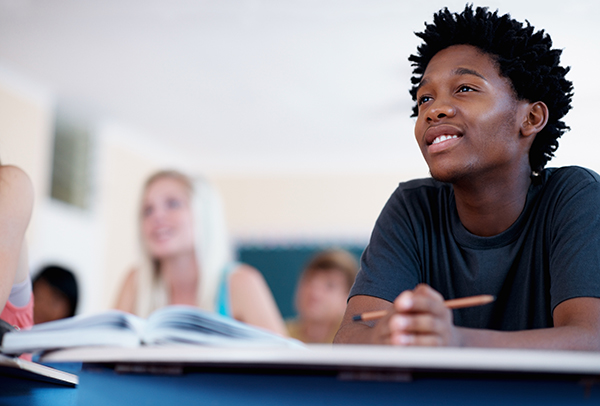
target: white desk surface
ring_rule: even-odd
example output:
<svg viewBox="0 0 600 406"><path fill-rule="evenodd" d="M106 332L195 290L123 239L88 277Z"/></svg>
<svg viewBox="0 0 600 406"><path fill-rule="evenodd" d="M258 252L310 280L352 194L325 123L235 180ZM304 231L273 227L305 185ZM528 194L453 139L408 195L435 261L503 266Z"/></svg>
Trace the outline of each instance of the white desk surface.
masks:
<svg viewBox="0 0 600 406"><path fill-rule="evenodd" d="M254 368L261 367L336 369L350 368L385 369L412 371L500 372L589 375L600 375L600 352L558 351L466 348L429 348L421 347L403 348L384 346L356 345L309 345L304 349L260 348L226 348L199 346L145 346L134 348L108 347L83 347L60 350L46 354L43 358L43 362L70 362L128 364L159 364Z"/></svg>

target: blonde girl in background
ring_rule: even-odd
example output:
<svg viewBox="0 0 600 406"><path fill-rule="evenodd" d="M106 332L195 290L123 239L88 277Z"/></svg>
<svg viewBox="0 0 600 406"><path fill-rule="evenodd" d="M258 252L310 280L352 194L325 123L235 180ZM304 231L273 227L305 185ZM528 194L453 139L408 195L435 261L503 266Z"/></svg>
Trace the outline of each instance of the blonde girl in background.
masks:
<svg viewBox="0 0 600 406"><path fill-rule="evenodd" d="M234 261L231 247L228 241L221 202L213 188L204 180L193 180L178 171L160 171L149 178L145 184L140 210L140 234L142 261L128 274L117 301L116 308L145 317L162 306L177 304L191 305L234 318L240 321L270 330L282 335L286 334L285 326L271 293L261 273L254 268Z"/></svg>

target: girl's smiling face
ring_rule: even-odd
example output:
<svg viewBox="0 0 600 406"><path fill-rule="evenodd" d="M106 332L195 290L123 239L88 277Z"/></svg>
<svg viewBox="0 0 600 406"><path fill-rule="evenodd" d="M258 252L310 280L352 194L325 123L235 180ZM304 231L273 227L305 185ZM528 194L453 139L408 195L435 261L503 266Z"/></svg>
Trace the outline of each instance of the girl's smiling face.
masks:
<svg viewBox="0 0 600 406"><path fill-rule="evenodd" d="M157 179L148 185L144 193L142 209L142 235L145 246L152 258L158 259L189 252L194 250L194 231L189 187L179 180L165 176Z"/></svg>

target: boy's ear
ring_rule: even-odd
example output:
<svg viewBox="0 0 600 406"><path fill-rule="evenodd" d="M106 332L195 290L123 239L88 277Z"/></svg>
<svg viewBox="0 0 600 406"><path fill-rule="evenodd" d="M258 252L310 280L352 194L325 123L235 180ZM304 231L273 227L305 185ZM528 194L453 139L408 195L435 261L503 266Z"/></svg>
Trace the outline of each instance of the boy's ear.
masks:
<svg viewBox="0 0 600 406"><path fill-rule="evenodd" d="M526 137L533 135L535 136L538 133L544 128L548 120L548 108L544 102L539 101L537 102L527 104L527 108L526 115L521 125L521 134Z"/></svg>

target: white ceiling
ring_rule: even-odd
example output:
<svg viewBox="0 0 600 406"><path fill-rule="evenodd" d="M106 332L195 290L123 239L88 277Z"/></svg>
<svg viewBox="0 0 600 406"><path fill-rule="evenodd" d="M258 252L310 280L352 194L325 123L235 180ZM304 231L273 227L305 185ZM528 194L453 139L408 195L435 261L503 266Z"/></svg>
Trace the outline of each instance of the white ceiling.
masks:
<svg viewBox="0 0 600 406"><path fill-rule="evenodd" d="M195 157L201 167L214 171L405 171L425 167L412 137L411 101L408 94L410 67L407 58L418 42L412 32L421 30L434 11L447 4L452 10L461 10L465 1L441 1L417 2L382 0L261 1L57 0L0 0L0 68L16 72L47 88L57 98L71 105L85 106L98 117L111 118L139 131L148 141ZM564 61L574 67L571 77L576 87L576 111L568 116L574 132L587 133L586 117L596 116L595 106L600 87L597 70L600 59L600 31L595 20L600 13L600 2L593 0L549 1L489 1L491 6L550 32L557 47L565 49ZM575 142L564 141L573 145L564 149L583 152Z"/></svg>

